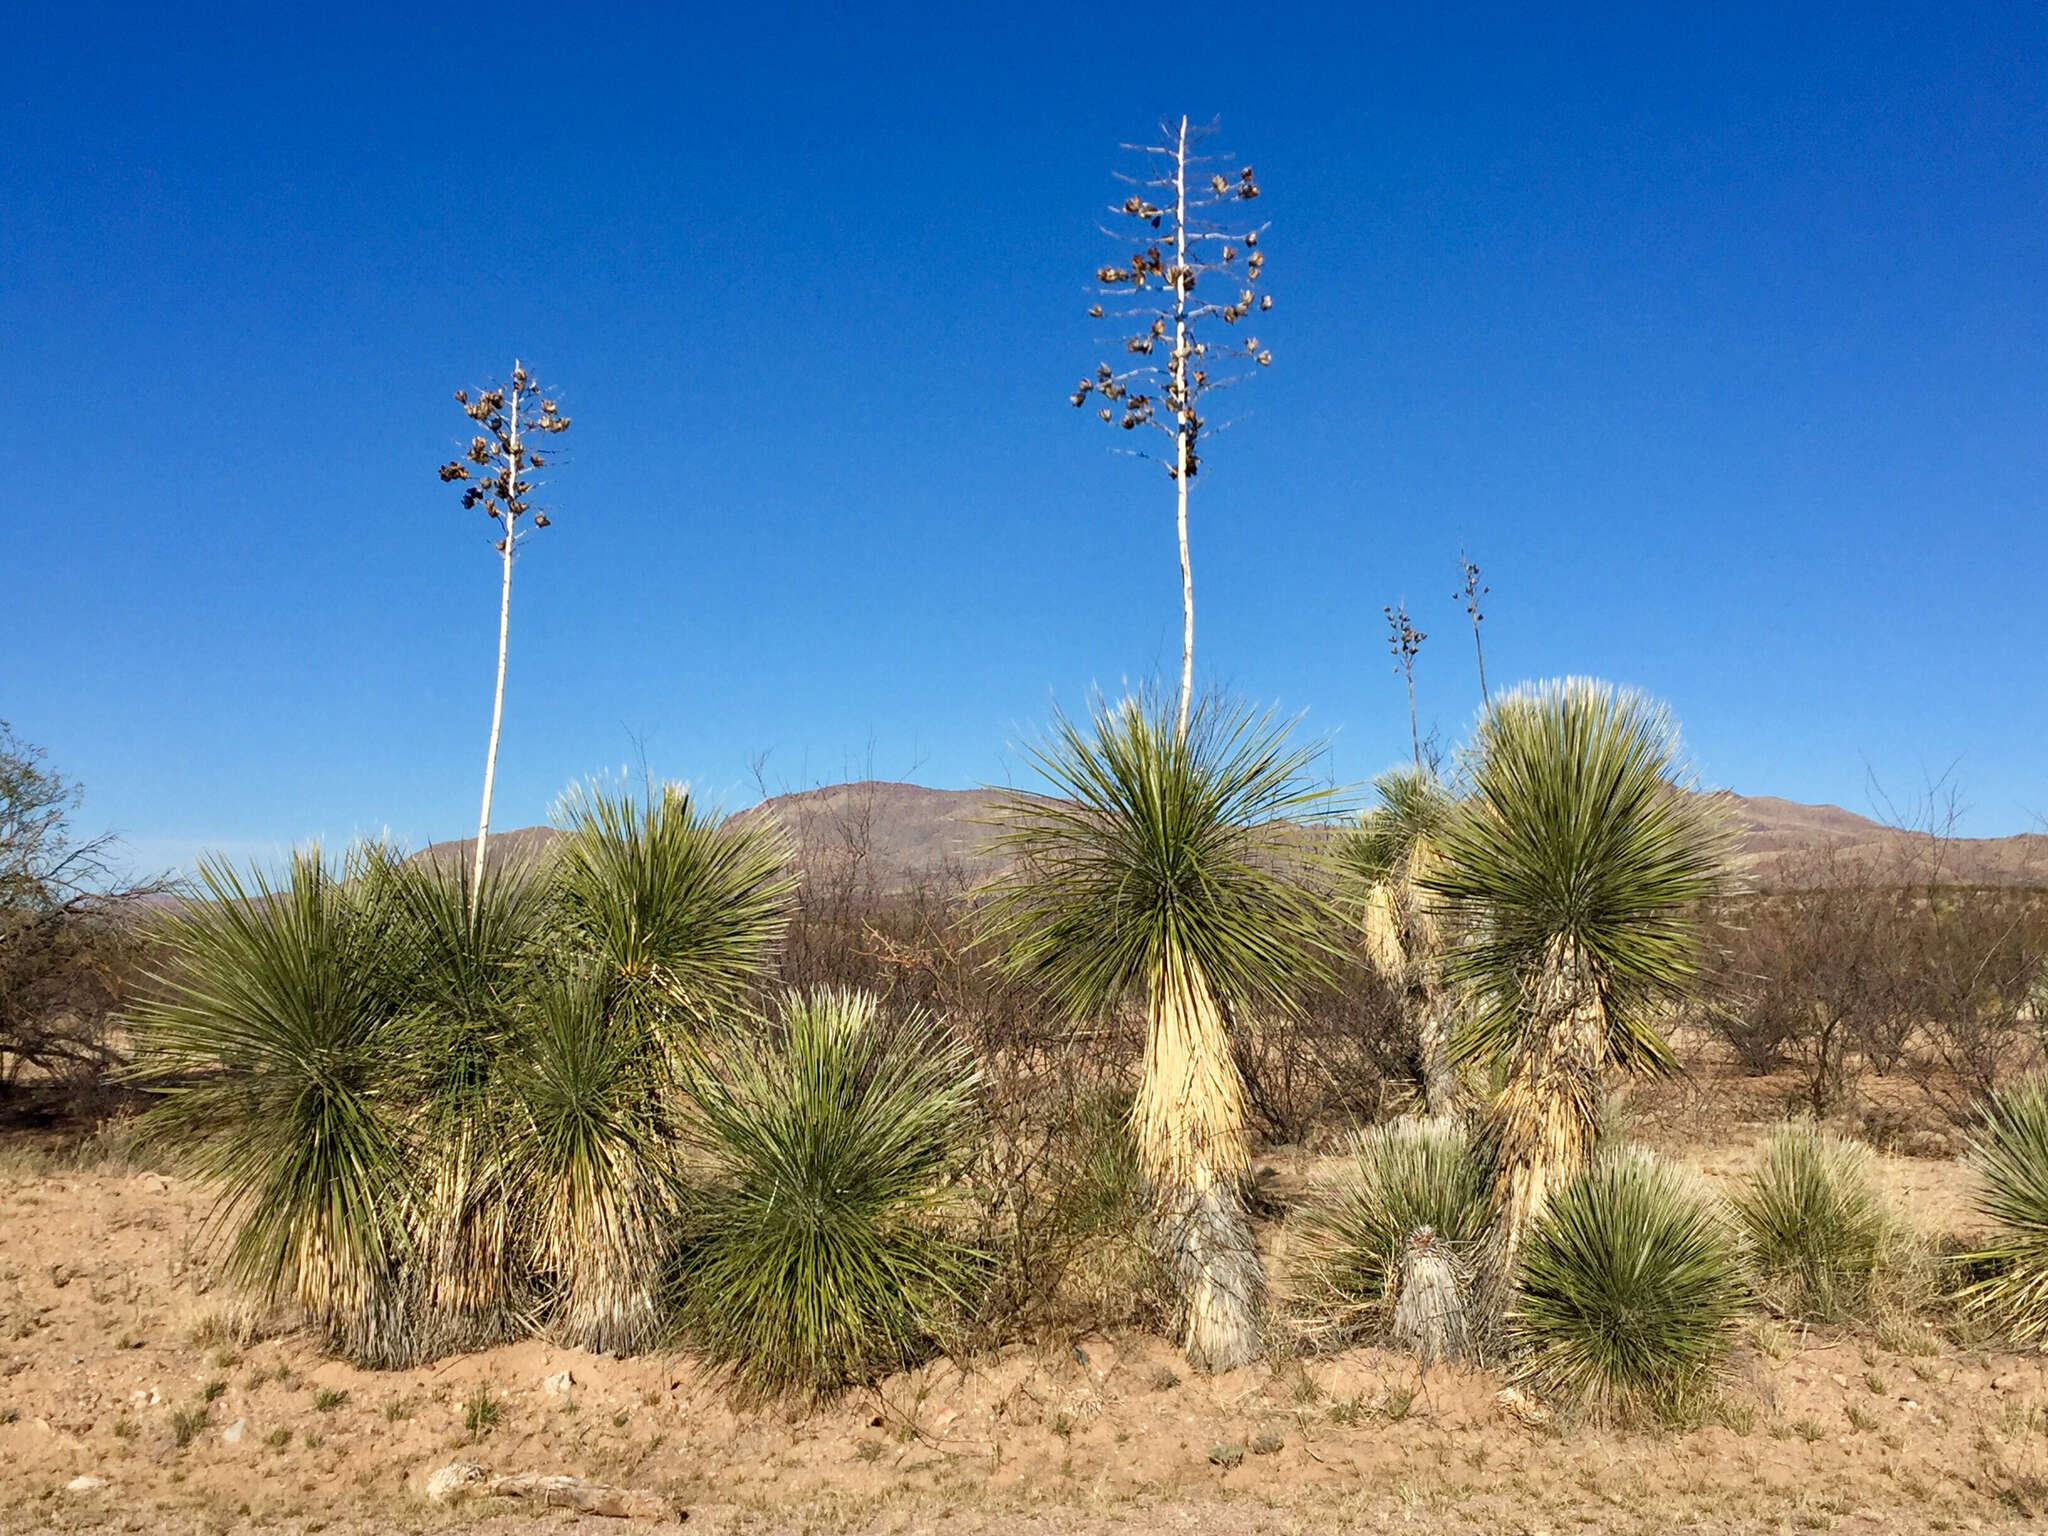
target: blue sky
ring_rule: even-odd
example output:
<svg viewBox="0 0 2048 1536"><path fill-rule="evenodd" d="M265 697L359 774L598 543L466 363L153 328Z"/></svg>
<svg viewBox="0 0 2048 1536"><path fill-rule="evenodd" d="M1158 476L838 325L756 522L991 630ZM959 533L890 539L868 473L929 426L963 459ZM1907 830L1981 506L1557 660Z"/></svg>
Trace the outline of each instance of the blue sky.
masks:
<svg viewBox="0 0 2048 1536"><path fill-rule="evenodd" d="M740 805L760 753L771 788L865 773L957 787L1021 774L1013 747L1061 703L1178 665L1170 487L1063 399L1100 354L1087 274L1116 253L1094 230L1124 141L1185 108L1260 170L1276 361L1235 404L1196 489L1200 676L1307 714L1340 778L1363 778L1407 753L1405 706L1385 650L1381 604L1404 598L1428 635L1417 677L1424 718L1455 742L1478 700L1455 571L1461 542L1493 585L1486 631L1491 679L1599 673L1668 699L1707 782L1862 810L1952 771L1976 834L2027 830L2048 807L2040 760L2048 450L2048 13L2037 6L1584 12L1183 6L1108 27L1099 7L669 7L593 21L570 8L70 7L23 13L0 60L0 372L13 422L0 458L0 715L87 787L83 826L119 828L145 863L387 830L416 843L470 829L488 719L497 577L486 529L433 475L465 435L449 393L532 359L575 417L550 493L558 515L519 564L497 825L533 823L571 780L638 760Z"/></svg>

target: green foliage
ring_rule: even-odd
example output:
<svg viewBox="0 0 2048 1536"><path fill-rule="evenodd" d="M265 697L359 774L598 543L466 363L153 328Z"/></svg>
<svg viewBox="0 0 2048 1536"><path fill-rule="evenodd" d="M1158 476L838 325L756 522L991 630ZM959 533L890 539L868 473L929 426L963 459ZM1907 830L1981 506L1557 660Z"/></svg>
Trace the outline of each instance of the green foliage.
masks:
<svg viewBox="0 0 2048 1536"><path fill-rule="evenodd" d="M1652 1022L1658 1009L1693 985L1698 973L1697 905L1720 888L1725 874L1729 834L1708 802L1677 785L1680 756L1675 727L1663 709L1635 693L1583 678L1520 688L1499 698L1481 721L1470 757L1470 791L1440 827L1437 861L1419 884L1460 917L1444 962L1445 979L1467 991L1476 1004L1453 1041L1458 1061L1498 1067L1516 1051L1536 987L1561 954L1576 957L1594 979L1607 1017L1609 1057L1632 1069L1669 1069L1673 1058Z"/></svg>
<svg viewBox="0 0 2048 1536"><path fill-rule="evenodd" d="M595 788L573 791L562 800L556 818L566 834L555 857L555 920L567 949L603 981L614 1026L635 1031L651 1056L679 1050L693 1032L739 1012L787 927L795 887L784 839L771 821L718 818L701 812L685 788L669 783L638 797Z"/></svg>
<svg viewBox="0 0 2048 1536"><path fill-rule="evenodd" d="M1338 842L1337 855L1340 865L1362 885L1404 880L1417 849L1430 846L1452 814L1453 802L1434 774L1410 766L1386 772L1373 780L1376 802Z"/></svg>
<svg viewBox="0 0 2048 1536"><path fill-rule="evenodd" d="M1143 990L1174 963L1190 962L1227 1007L1286 1010L1304 987L1326 976L1330 927L1325 903L1289 871L1283 822L1329 804L1330 792L1305 777L1319 749L1289 745L1289 729L1267 712L1209 697L1197 702L1183 737L1167 704L1148 695L1097 703L1086 725L1058 716L1049 739L1028 754L1053 789L1052 797L1016 795L1004 804L994 850L1015 860L998 889L989 931L1014 973L1033 979L1073 1016L1096 1016Z"/></svg>
<svg viewBox="0 0 2048 1536"><path fill-rule="evenodd" d="M1959 1296L1967 1310L2000 1322L2018 1340L2036 1346L2048 1339L2048 1078L2036 1073L1990 1098L1972 1142L1969 1160L1982 1181L1976 1208L1997 1227L1997 1241L1979 1251L1961 1256L1961 1263L1980 1276L1963 1287Z"/></svg>
<svg viewBox="0 0 2048 1536"><path fill-rule="evenodd" d="M948 1182L963 1160L975 1079L968 1055L928 1021L916 1016L890 1027L868 994L822 990L786 999L778 1029L765 1041L736 1040L698 1060L690 1076L698 1112L690 1131L712 1168L711 1183L698 1193L680 1275L682 1316L688 1333L750 1393L824 1395L914 1360L947 1314L966 1299L975 1259L947 1229Z"/></svg>
<svg viewBox="0 0 2048 1536"><path fill-rule="evenodd" d="M1512 1342L1522 1352L1517 1374L1545 1395L1604 1414L1672 1414L1709 1384L1742 1301L1741 1279L1731 1237L1707 1200L1674 1170L1641 1152L1601 1161L1560 1189L1523 1247L1520 1287L1507 1318Z"/></svg>
<svg viewBox="0 0 2048 1536"><path fill-rule="evenodd" d="M405 1115L391 1098L391 1063L398 1059L389 1000L377 986L376 929L366 910L315 852L294 856L285 883L274 888L259 872L246 884L225 864L209 863L199 873L203 896L165 919L160 938L170 964L158 995L138 1011L139 1072L162 1093L145 1118L149 1132L185 1155L195 1173L219 1185L221 1217L234 1228L226 1257L233 1277L271 1301L297 1301L325 1326L337 1348L363 1364L400 1364L415 1350L403 1315L400 1274L409 1253L407 1217L418 1195Z"/></svg>
<svg viewBox="0 0 2048 1536"><path fill-rule="evenodd" d="M1822 1321L1865 1310L1890 1239L1890 1223L1882 1202L1869 1180L1866 1149L1807 1124L1782 1126L1766 1143L1759 1164L1730 1204L1762 1283L1783 1293L1788 1305Z"/></svg>
<svg viewBox="0 0 2048 1536"><path fill-rule="evenodd" d="M597 1352L635 1350L650 1342L659 1322L659 1280L676 1221L675 1139L681 1129L658 1062L650 1062L636 1033L619 1027L606 1008L608 990L599 979L586 975L549 978L538 987L508 1076L518 1110L519 1130L508 1151L508 1174L531 1264L548 1303L546 1317L563 1341Z"/></svg>
<svg viewBox="0 0 2048 1536"><path fill-rule="evenodd" d="M1428 1227L1455 1252L1472 1252L1484 1238L1490 1218L1486 1167L1464 1126L1454 1120L1407 1118L1367 1130L1353 1138L1350 1166L1305 1206L1298 1220L1297 1299L1305 1311L1340 1338L1369 1336L1383 1329L1392 1312L1403 1244L1419 1228Z"/></svg>

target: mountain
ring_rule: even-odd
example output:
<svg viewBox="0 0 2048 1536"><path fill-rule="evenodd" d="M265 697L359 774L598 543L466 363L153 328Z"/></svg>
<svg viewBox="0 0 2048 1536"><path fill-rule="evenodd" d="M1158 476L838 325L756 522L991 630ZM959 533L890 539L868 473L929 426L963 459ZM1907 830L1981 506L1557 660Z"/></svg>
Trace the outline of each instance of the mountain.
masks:
<svg viewBox="0 0 2048 1536"><path fill-rule="evenodd" d="M989 790L945 790L903 783L868 780L776 796L740 813L741 820L773 819L791 840L801 866L815 877L855 880L886 892L901 892L921 880L974 881L997 867L982 848L990 833L987 822L1004 792ZM1718 794L1737 830L1738 868L1762 888L1796 886L1811 878L1816 863L1835 861L1878 876L1918 882L1934 871L1952 883L2048 884L2048 835L2030 834L1988 839L1948 838L1894 828L1836 806L1803 804L1774 797ZM559 834L544 826L493 833L487 855L491 864L544 851ZM437 843L416 856L435 860L469 856L473 839Z"/></svg>

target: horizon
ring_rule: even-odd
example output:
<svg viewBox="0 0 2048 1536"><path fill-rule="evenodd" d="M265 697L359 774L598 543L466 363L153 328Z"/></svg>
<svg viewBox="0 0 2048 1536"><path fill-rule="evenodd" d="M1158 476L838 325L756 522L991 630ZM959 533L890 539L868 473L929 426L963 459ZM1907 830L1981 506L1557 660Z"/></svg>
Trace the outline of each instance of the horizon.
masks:
<svg viewBox="0 0 2048 1536"><path fill-rule="evenodd" d="M27 19L4 71L0 317L30 421L0 473L0 531L13 558L4 718L86 795L77 830L119 832L137 871L388 832L411 847L474 835L495 660L497 575L488 540L435 473L467 435L451 396L533 361L575 419L547 493L554 521L518 562L495 829L536 825L570 784L639 761L725 805L861 776L953 789L1028 777L1015 749L1061 707L1172 671L1180 642L1170 488L1064 398L1106 353L1085 312L1123 143L1185 106L1260 175L1275 360L1233 402L1192 496L1197 681L1300 712L1348 784L1409 757L1405 695L1388 659L1381 605L1405 602L1428 637L1416 673L1423 728L1455 749L1480 703L1469 628L1453 596L1461 547L1483 570L1489 679L1600 675L1668 702L1704 784L1866 814L1952 786L1967 837L2039 831L2047 621L2033 595L2048 533L2047 12L1739 10L1706 17L1317 14L1268 22L1255 40L1200 52L1169 86L1098 26L929 8L614 16L549 27L508 166L486 109L447 82L477 35L467 22L373 10L331 18L220 8L199 19L76 7ZM1198 6L1186 19L1220 42L1234 13Z"/></svg>

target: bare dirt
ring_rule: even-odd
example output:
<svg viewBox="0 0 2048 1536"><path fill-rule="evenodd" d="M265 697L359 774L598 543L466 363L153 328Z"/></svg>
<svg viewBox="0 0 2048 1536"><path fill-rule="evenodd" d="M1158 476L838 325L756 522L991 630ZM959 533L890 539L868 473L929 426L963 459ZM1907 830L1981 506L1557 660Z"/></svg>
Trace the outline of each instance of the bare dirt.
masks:
<svg viewBox="0 0 2048 1536"><path fill-rule="evenodd" d="M566 1473L663 1494L697 1531L1078 1533L1115 1527L1205 1532L1856 1532L2025 1528L2048 1506L2048 1375L2040 1358L1960 1348L1921 1329L1851 1335L1762 1320L1744 1329L1719 1421L1688 1431L1625 1433L1558 1424L1502 1399L1496 1375L1438 1368L1422 1379L1411 1359L1365 1350L1199 1379L1157 1337L1087 1337L958 1365L942 1362L821 1410L738 1413L687 1358L603 1359L532 1341L398 1372L363 1372L326 1358L303 1332L263 1338L200 1263L204 1191L156 1172L42 1172L27 1161L0 1176L0 1530L381 1532L578 1526L620 1533L654 1526L483 1499L443 1509L424 1500L425 1475L455 1460L501 1473ZM1903 1209L1930 1232L1967 1225L1969 1174L1958 1162L1886 1157L1879 1170ZM1739 1139L1692 1157L1713 1178L1746 1164L1752 1143ZM1282 1158L1285 1179L1313 1177L1315 1160Z"/></svg>

